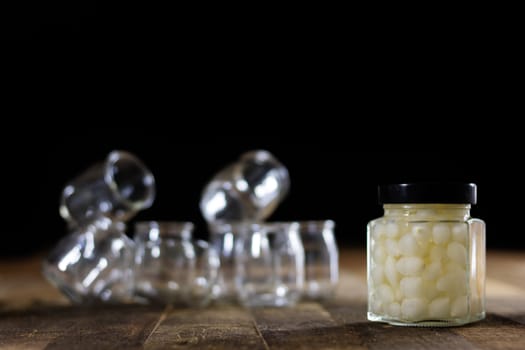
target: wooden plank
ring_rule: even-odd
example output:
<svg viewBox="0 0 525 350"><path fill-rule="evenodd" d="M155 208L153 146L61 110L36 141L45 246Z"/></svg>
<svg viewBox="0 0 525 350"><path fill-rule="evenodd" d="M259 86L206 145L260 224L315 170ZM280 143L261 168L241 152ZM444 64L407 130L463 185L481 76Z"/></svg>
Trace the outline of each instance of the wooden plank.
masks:
<svg viewBox="0 0 525 350"><path fill-rule="evenodd" d="M64 313L63 318L70 321L70 325L60 335L56 337L47 345L46 349L130 349L141 348L144 342L150 334L162 314L163 308L151 306L120 305L118 306L103 306L95 308L76 308Z"/></svg>
<svg viewBox="0 0 525 350"><path fill-rule="evenodd" d="M358 324L363 324L368 322L367 317L367 301L356 301L338 300L334 300L323 303L324 309L327 310L333 319L340 323L345 325Z"/></svg>
<svg viewBox="0 0 525 350"><path fill-rule="evenodd" d="M117 305L115 306L103 306L95 308L85 308L73 309L73 311L63 316L71 322L70 326L63 333L56 337L47 345L46 349L141 349L144 342L150 334L162 314L163 308L156 306Z"/></svg>
<svg viewBox="0 0 525 350"><path fill-rule="evenodd" d="M381 323L373 323L368 321L366 316L367 308L366 302L360 302L334 301L325 304L325 308L331 314L333 318L344 324L348 334L362 341L362 345L368 349L386 349L391 350L400 349L477 349L461 336L454 334L452 330L447 328L433 328L405 327L393 326Z"/></svg>
<svg viewBox="0 0 525 350"><path fill-rule="evenodd" d="M301 303L293 308L269 308L251 309L259 331L264 338L270 349L309 349L313 348L332 349L366 349L362 345L362 340L342 325L334 320L326 310L320 305L316 303Z"/></svg>
<svg viewBox="0 0 525 350"><path fill-rule="evenodd" d="M486 320L462 327L454 328L454 332L466 338L470 343L474 344L480 349L508 349L523 350L525 346L525 325L504 317L488 313Z"/></svg>
<svg viewBox="0 0 525 350"><path fill-rule="evenodd" d="M67 322L61 322L60 317L53 317L53 315L34 313L2 313L0 317L0 349L44 349L46 345L60 333L63 328L67 327Z"/></svg>
<svg viewBox="0 0 525 350"><path fill-rule="evenodd" d="M258 334L251 316L247 311L238 307L221 305L204 309L173 309L150 336L145 343L145 349L185 348L190 349L233 349L238 350L247 349L254 350L267 348L262 337Z"/></svg>
<svg viewBox="0 0 525 350"><path fill-rule="evenodd" d="M43 349L103 349L124 348L128 349L141 348L142 344L149 334L162 312L162 309L149 307L128 305L119 306L87 307L76 307L46 308L39 310L24 312L2 313L0 319L0 349Z"/></svg>
<svg viewBox="0 0 525 350"><path fill-rule="evenodd" d="M372 350L409 350L443 349L445 350L458 349L466 350L475 349L479 349L462 336L454 333L451 328L422 328L391 326L386 324L376 323L368 323L354 326L363 338L367 347Z"/></svg>

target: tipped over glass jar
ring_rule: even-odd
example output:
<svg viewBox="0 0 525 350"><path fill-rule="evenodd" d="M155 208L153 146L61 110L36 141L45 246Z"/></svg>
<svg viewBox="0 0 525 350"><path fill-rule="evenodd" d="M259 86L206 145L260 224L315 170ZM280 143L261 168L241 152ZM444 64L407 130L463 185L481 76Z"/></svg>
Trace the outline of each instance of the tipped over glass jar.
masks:
<svg viewBox="0 0 525 350"><path fill-rule="evenodd" d="M471 183L410 183L379 186L379 201L383 206L385 215L369 222L367 232L368 320L404 326L457 326L485 319L485 222L470 216L471 205L476 204L477 186Z"/></svg>

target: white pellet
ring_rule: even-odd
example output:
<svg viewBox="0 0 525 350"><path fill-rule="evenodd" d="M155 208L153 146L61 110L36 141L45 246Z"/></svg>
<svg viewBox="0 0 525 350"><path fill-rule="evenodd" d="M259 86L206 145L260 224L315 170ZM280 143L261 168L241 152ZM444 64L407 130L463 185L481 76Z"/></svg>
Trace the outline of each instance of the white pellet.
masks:
<svg viewBox="0 0 525 350"><path fill-rule="evenodd" d="M466 292L466 279L465 274L457 271L449 271L443 275L437 280L436 284L436 288L440 291L444 292L451 296L455 296L463 294Z"/></svg>
<svg viewBox="0 0 525 350"><path fill-rule="evenodd" d="M388 253L388 255L394 257L398 257L400 254L397 240L391 239L390 238L386 240L386 249Z"/></svg>
<svg viewBox="0 0 525 350"><path fill-rule="evenodd" d="M450 260L458 264L466 265L467 260L467 254L466 249L461 243L454 241L450 243L449 243L447 247L447 255Z"/></svg>
<svg viewBox="0 0 525 350"><path fill-rule="evenodd" d="M423 297L424 295L423 281L421 277L403 277L400 282L400 288L403 295L408 298Z"/></svg>
<svg viewBox="0 0 525 350"><path fill-rule="evenodd" d="M449 261L445 266L445 272L448 274L455 274L459 276L464 280L465 280L466 276L466 265L465 263L461 264L451 261Z"/></svg>
<svg viewBox="0 0 525 350"><path fill-rule="evenodd" d="M424 280L434 280L438 278L441 275L442 271L442 264L438 261L434 261L425 267L423 271L422 276Z"/></svg>
<svg viewBox="0 0 525 350"><path fill-rule="evenodd" d="M431 261L436 262L438 262L442 260L446 255L446 251L444 247L440 246L435 246L431 248L429 256Z"/></svg>
<svg viewBox="0 0 525 350"><path fill-rule="evenodd" d="M387 236L391 238L395 238L398 236L399 232L399 227L396 223L390 222L386 224L386 230Z"/></svg>
<svg viewBox="0 0 525 350"><path fill-rule="evenodd" d="M412 276L419 275L423 271L424 263L422 259L418 257L402 257L397 261L396 266L397 271L403 275L408 276Z"/></svg>
<svg viewBox="0 0 525 350"><path fill-rule="evenodd" d="M442 298L437 298L431 301L431 302L428 309L429 317L433 319L437 319L446 318L450 317L450 298L446 297L440 297Z"/></svg>
<svg viewBox="0 0 525 350"><path fill-rule="evenodd" d="M377 264L373 266L373 267L371 270L372 281L373 281L375 285L379 285L383 283L384 279L384 269L382 265Z"/></svg>
<svg viewBox="0 0 525 350"><path fill-rule="evenodd" d="M424 294L427 299L432 299L437 298L440 293L440 292L436 287L436 282L434 281L423 281Z"/></svg>
<svg viewBox="0 0 525 350"><path fill-rule="evenodd" d="M373 260L376 264L380 264L384 263L388 254L386 248L381 244L377 242L374 242L373 255Z"/></svg>
<svg viewBox="0 0 525 350"><path fill-rule="evenodd" d="M392 302L388 307L388 312L391 317L395 317L396 318L400 317L401 313L401 305L397 302Z"/></svg>
<svg viewBox="0 0 525 350"><path fill-rule="evenodd" d="M394 294L391 287L385 284L383 284L379 286L378 290L378 294L381 299L383 303L388 304L394 301Z"/></svg>
<svg viewBox="0 0 525 350"><path fill-rule="evenodd" d="M386 259L384 267L385 278L386 277L392 287L397 288L399 283L399 279L400 277L398 272L396 269L396 262L394 258L390 256Z"/></svg>
<svg viewBox="0 0 525 350"><path fill-rule="evenodd" d="M382 223L377 222L373 227L372 234L372 238L376 240L381 240L385 238L387 234L386 231L386 226Z"/></svg>
<svg viewBox="0 0 525 350"><path fill-rule="evenodd" d="M395 290L394 288L394 298L397 302L401 302L403 298L403 293L402 293L400 288L396 288Z"/></svg>
<svg viewBox="0 0 525 350"><path fill-rule="evenodd" d="M463 295L456 298L455 298L453 302L452 302L450 315L453 317L465 317L468 311L468 300L467 296Z"/></svg>
<svg viewBox="0 0 525 350"><path fill-rule="evenodd" d="M428 301L423 298L408 298L404 299L401 305L401 314L403 318L409 321L417 321L422 319L427 316L427 311Z"/></svg>
<svg viewBox="0 0 525 350"><path fill-rule="evenodd" d="M412 234L420 246L424 249L429 245L432 240L432 235L429 224L413 224L411 232Z"/></svg>
<svg viewBox="0 0 525 350"><path fill-rule="evenodd" d="M467 225L465 224L454 224L452 228L452 236L453 240L458 242L464 245L467 243L468 233Z"/></svg>
<svg viewBox="0 0 525 350"><path fill-rule="evenodd" d="M375 295L375 297L371 298L370 303L371 311L377 314L382 314L383 312L383 305L382 301L379 296Z"/></svg>
<svg viewBox="0 0 525 350"><path fill-rule="evenodd" d="M401 255L408 256L414 256L421 255L421 250L416 240L413 235L409 234L404 234L400 239L398 244L398 248Z"/></svg>
<svg viewBox="0 0 525 350"><path fill-rule="evenodd" d="M447 243L450 239L451 234L449 225L445 223L436 223L433 227L432 233L433 237L433 241L437 244L443 244Z"/></svg>

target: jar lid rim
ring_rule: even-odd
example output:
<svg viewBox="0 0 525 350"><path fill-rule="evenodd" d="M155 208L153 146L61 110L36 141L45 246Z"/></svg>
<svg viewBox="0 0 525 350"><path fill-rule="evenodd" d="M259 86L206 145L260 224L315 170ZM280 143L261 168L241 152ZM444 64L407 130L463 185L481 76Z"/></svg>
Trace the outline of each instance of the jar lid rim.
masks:
<svg viewBox="0 0 525 350"><path fill-rule="evenodd" d="M447 182L422 182L418 183L410 183L386 184L378 186L378 194L379 204L408 203L415 203L470 204L476 204L477 200L477 186L473 183Z"/></svg>

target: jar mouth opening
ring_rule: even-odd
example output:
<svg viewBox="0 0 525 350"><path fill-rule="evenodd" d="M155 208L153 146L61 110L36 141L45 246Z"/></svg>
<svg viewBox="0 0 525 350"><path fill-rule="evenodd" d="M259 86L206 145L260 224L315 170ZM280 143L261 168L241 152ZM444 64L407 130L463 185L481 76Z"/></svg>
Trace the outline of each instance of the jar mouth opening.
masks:
<svg viewBox="0 0 525 350"><path fill-rule="evenodd" d="M335 221L328 219L326 220L305 220L283 221L269 221L265 222L255 221L252 222L248 221L238 221L220 222L210 223L209 226L210 233L215 233L238 232L248 228L254 228L263 226L269 228L273 228L285 226L295 226L302 232L321 232L324 230L333 230L335 227Z"/></svg>
<svg viewBox="0 0 525 350"><path fill-rule="evenodd" d="M288 231L295 231L300 229L300 224L296 221L268 221L264 222L256 221L237 221L235 222L231 222L213 223L209 225L209 230L211 234L226 234L224 233L242 234L246 232L253 232L262 230L266 232L281 231L283 230ZM325 222L319 221L320 224ZM320 228L325 227L321 225Z"/></svg>
<svg viewBox="0 0 525 350"><path fill-rule="evenodd" d="M152 240L162 238L170 238L168 237L188 239L192 237L194 226L193 222L175 221L140 221L135 224L135 238L139 238Z"/></svg>
<svg viewBox="0 0 525 350"><path fill-rule="evenodd" d="M240 221L220 221L212 222L208 224L208 229L210 234L214 234L235 233L240 232L246 228L251 227L263 224L259 221L244 221L238 220Z"/></svg>
<svg viewBox="0 0 525 350"><path fill-rule="evenodd" d="M113 150L107 157L104 164L104 179L109 187L120 201L129 208L133 210L139 210L151 207L156 194L154 176L142 161L134 155L125 151Z"/></svg>
<svg viewBox="0 0 525 350"><path fill-rule="evenodd" d="M299 226L299 230L302 232L321 232L324 230L333 230L335 227L335 221L331 220L327 219L329 220L307 220L295 221Z"/></svg>
<svg viewBox="0 0 525 350"><path fill-rule="evenodd" d="M444 208L442 209L450 208L450 209L454 208L458 208L467 209L471 208L471 204L465 203L390 203L386 203L382 206L387 209L392 208L398 209L405 208L413 208L417 207L424 208Z"/></svg>

